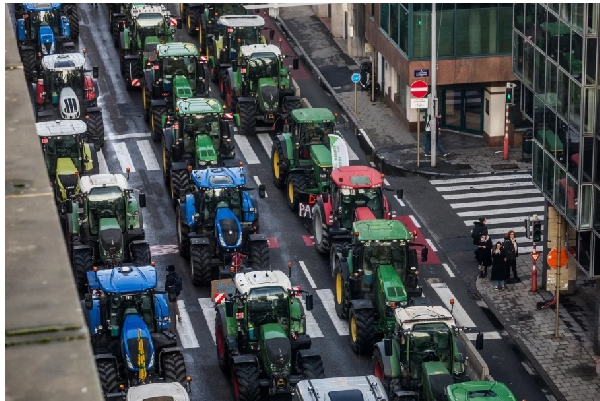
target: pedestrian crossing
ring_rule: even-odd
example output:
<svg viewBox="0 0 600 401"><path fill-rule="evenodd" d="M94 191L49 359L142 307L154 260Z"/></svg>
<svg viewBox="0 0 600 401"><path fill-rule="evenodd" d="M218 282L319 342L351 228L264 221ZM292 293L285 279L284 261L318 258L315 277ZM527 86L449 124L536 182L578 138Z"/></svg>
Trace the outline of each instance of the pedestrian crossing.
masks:
<svg viewBox="0 0 600 401"><path fill-rule="evenodd" d="M483 175L472 177L432 180L430 182L467 226L466 231L470 232L474 221L481 217L486 217L488 232L493 241L502 240L509 230L514 230L519 244L519 254L526 254L532 252L531 240L525 237L524 219L536 214L541 221L545 221L545 199L541 192L532 184L531 174L508 174L504 175ZM536 250L541 251L544 246L538 246Z"/></svg>

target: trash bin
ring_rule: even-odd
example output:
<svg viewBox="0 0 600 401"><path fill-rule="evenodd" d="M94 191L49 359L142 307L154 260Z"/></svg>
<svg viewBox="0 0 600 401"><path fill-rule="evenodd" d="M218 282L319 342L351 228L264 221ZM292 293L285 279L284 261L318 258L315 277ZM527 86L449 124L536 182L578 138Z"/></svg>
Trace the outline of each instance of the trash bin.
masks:
<svg viewBox="0 0 600 401"><path fill-rule="evenodd" d="M523 133L522 146L522 160L525 161L529 161L532 159L533 137L533 131L532 129L528 129Z"/></svg>

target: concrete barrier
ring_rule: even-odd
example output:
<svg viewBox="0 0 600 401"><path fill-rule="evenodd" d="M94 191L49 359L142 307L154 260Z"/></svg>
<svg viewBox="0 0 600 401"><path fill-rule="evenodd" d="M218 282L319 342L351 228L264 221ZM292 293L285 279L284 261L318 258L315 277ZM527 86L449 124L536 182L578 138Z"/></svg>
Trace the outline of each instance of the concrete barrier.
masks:
<svg viewBox="0 0 600 401"><path fill-rule="evenodd" d="M465 333L461 331L457 339L457 340L462 347L464 354L463 356L467 358L466 367L466 373L469 378L474 381L483 381L492 379L489 373L489 368L484 360L470 340L467 337Z"/></svg>

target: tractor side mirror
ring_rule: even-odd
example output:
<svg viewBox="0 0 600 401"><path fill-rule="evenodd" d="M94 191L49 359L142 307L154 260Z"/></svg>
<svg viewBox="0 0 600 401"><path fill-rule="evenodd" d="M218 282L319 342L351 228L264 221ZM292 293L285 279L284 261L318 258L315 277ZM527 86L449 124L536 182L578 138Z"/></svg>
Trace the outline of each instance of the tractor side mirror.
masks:
<svg viewBox="0 0 600 401"><path fill-rule="evenodd" d="M463 363L465 362L465 358L464 357L461 353L457 353L454 357L454 362Z"/></svg>
<svg viewBox="0 0 600 401"><path fill-rule="evenodd" d="M476 348L478 351L483 349L483 345L484 339L483 333L479 332L477 335L476 340Z"/></svg>
<svg viewBox="0 0 600 401"><path fill-rule="evenodd" d="M260 184L258 188L259 193L259 197L261 198L265 198L266 194L265 184Z"/></svg>
<svg viewBox="0 0 600 401"><path fill-rule="evenodd" d="M88 310L92 310L93 306L93 302L91 294L87 293L86 293L84 297L84 305L87 311Z"/></svg>
<svg viewBox="0 0 600 401"><path fill-rule="evenodd" d="M175 290L175 286L170 286L167 293L168 295L168 300L170 303L174 303L177 302L177 295Z"/></svg>
<svg viewBox="0 0 600 401"><path fill-rule="evenodd" d="M237 60L231 60L231 67L233 72L237 72L238 68L238 64Z"/></svg>
<svg viewBox="0 0 600 401"><path fill-rule="evenodd" d="M269 39L272 41L274 38L275 31L272 29L271 28L269 35Z"/></svg>
<svg viewBox="0 0 600 401"><path fill-rule="evenodd" d="M399 189L396 191L396 195L398 199L403 199L403 189Z"/></svg>
<svg viewBox="0 0 600 401"><path fill-rule="evenodd" d="M66 208L66 212L69 214L73 213L73 203L71 199L67 199L65 204Z"/></svg>
<svg viewBox="0 0 600 401"><path fill-rule="evenodd" d="M385 356L390 357L391 357L393 353L392 340L393 339L387 338L383 340L384 346L384 352Z"/></svg>
<svg viewBox="0 0 600 401"><path fill-rule="evenodd" d="M292 64L293 69L296 70L299 68L299 60L298 58L294 58Z"/></svg>
<svg viewBox="0 0 600 401"><path fill-rule="evenodd" d="M421 262L426 262L428 257L428 251L429 251L427 247L424 247L421 252Z"/></svg>
<svg viewBox="0 0 600 401"><path fill-rule="evenodd" d="M324 203L328 203L329 201L329 194L328 192L324 192L322 195L322 199Z"/></svg>
<svg viewBox="0 0 600 401"><path fill-rule="evenodd" d="M182 19L180 18L178 19L177 20L177 29L182 29Z"/></svg>
<svg viewBox="0 0 600 401"><path fill-rule="evenodd" d="M308 294L307 293L305 302L306 304L306 310L309 311L313 310L313 296L312 294Z"/></svg>
<svg viewBox="0 0 600 401"><path fill-rule="evenodd" d="M98 66L94 66L92 69L92 75L94 79L95 77L95 79L99 77L99 68Z"/></svg>
<svg viewBox="0 0 600 401"><path fill-rule="evenodd" d="M139 196L139 205L141 208L145 208L146 206L146 197L145 193L140 193Z"/></svg>
<svg viewBox="0 0 600 401"><path fill-rule="evenodd" d="M176 143L172 145L171 149L171 153L173 161L180 161L183 155L182 148Z"/></svg>
<svg viewBox="0 0 600 401"><path fill-rule="evenodd" d="M234 309L233 300L229 299L226 299L225 301L225 305L226 317L233 317L234 313Z"/></svg>

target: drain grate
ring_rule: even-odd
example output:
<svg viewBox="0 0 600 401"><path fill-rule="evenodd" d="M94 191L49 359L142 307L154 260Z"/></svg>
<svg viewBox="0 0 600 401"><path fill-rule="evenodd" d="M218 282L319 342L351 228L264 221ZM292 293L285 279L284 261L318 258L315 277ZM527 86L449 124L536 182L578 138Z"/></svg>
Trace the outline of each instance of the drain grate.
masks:
<svg viewBox="0 0 600 401"><path fill-rule="evenodd" d="M492 168L496 170L510 170L519 169L518 165L514 164L498 164L494 165L491 165Z"/></svg>
<svg viewBox="0 0 600 401"><path fill-rule="evenodd" d="M478 301L482 300L482 299L481 295L477 292L468 292L468 294L473 300Z"/></svg>

